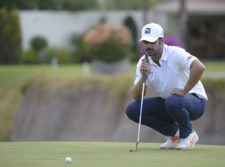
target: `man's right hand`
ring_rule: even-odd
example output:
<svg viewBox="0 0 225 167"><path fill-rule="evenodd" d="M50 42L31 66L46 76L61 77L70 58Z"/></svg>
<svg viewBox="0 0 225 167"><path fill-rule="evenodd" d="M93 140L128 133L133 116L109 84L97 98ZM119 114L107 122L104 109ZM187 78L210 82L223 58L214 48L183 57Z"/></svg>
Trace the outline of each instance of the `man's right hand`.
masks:
<svg viewBox="0 0 225 167"><path fill-rule="evenodd" d="M150 70L150 63L145 60L147 59L142 59L142 62L140 67L140 71L143 76L148 76L150 72L151 68Z"/></svg>

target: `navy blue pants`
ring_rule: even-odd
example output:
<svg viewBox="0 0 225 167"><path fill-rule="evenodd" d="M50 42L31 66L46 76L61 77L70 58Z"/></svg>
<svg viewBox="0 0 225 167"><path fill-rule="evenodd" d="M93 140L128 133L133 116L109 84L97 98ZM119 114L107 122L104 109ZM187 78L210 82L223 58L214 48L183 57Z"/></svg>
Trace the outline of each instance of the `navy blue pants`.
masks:
<svg viewBox="0 0 225 167"><path fill-rule="evenodd" d="M182 138L186 138L192 131L192 126L191 121L200 118L203 114L206 108L206 100L198 97L194 94L188 94L184 96L172 95L165 99L158 97L152 97L144 98L143 102L142 119L142 124L152 128L153 129L166 136L174 136L179 128L180 136ZM126 109L126 113L129 118L134 121L138 123L139 121L140 106L141 100L130 102Z"/></svg>

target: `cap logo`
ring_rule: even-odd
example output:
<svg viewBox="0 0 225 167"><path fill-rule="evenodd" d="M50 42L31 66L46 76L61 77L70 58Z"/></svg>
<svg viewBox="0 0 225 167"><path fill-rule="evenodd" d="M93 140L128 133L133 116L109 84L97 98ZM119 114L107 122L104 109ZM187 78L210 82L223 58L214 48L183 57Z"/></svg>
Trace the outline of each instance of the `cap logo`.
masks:
<svg viewBox="0 0 225 167"><path fill-rule="evenodd" d="M151 32L151 28L145 28L145 34L150 34Z"/></svg>

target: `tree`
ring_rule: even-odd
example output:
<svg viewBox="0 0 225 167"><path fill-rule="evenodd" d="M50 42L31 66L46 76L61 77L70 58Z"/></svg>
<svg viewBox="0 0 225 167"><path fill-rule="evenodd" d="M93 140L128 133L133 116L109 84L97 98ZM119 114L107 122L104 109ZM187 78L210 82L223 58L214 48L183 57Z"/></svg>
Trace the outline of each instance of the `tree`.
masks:
<svg viewBox="0 0 225 167"><path fill-rule="evenodd" d="M163 1L167 1L165 0L101 0L101 3L105 4L101 6L103 6L107 9L118 10L138 10L143 8L143 3L146 11L147 10L148 10L153 7L157 4Z"/></svg>
<svg viewBox="0 0 225 167"><path fill-rule="evenodd" d="M31 9L50 10L84 10L93 9L97 8L97 0L82 0L84 1L76 0L8 0L4 1L1 1L0 3L0 7L3 7L8 9L12 9L16 8L21 9Z"/></svg>
<svg viewBox="0 0 225 167"><path fill-rule="evenodd" d="M141 3L140 5L140 0L107 0L104 2L107 9L118 9L116 10L120 9L118 10L127 9L140 9Z"/></svg>
<svg viewBox="0 0 225 167"><path fill-rule="evenodd" d="M21 52L21 36L19 22L19 18L17 12L18 11L9 11L4 9L0 9L0 64L5 64L18 63L19 61L20 56Z"/></svg>

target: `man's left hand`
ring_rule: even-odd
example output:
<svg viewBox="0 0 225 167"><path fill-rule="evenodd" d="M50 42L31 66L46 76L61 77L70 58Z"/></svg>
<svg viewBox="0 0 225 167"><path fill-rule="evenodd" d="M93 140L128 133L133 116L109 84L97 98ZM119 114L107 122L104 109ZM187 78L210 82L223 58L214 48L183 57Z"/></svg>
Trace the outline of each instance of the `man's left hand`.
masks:
<svg viewBox="0 0 225 167"><path fill-rule="evenodd" d="M175 95L173 94L183 96L186 94L183 89L175 88L174 88L171 93L171 94Z"/></svg>

